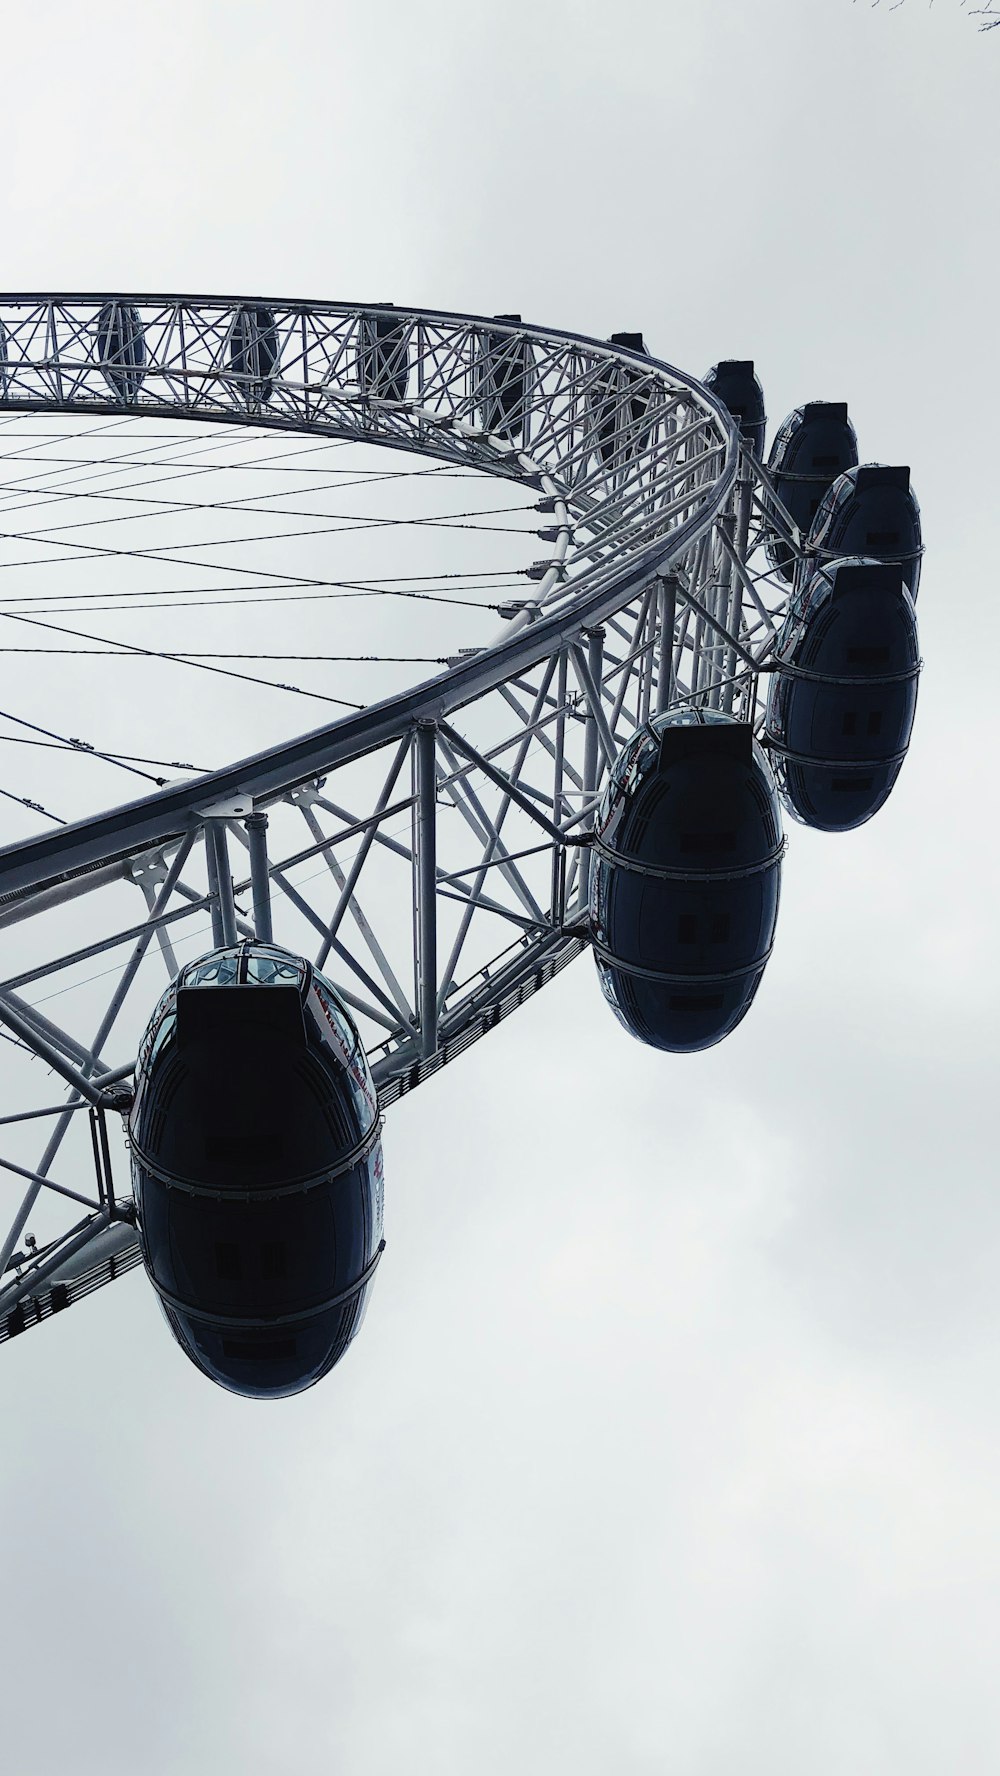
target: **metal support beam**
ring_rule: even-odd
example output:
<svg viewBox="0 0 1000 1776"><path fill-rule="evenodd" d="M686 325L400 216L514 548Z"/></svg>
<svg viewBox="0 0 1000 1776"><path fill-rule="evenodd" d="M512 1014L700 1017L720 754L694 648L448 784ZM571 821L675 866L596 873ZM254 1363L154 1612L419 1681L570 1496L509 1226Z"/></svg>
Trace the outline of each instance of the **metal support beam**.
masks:
<svg viewBox="0 0 1000 1776"><path fill-rule="evenodd" d="M244 824L248 839L255 932L258 941L268 943L273 941L270 888L270 879L268 871L267 837L268 819L264 812L255 812L247 817Z"/></svg>
<svg viewBox="0 0 1000 1776"><path fill-rule="evenodd" d="M23 1298L37 1292L38 1288L88 1245L92 1243L109 1225L111 1218L107 1209L102 1208L86 1226L48 1259L0 1292L0 1311L9 1311Z"/></svg>
<svg viewBox="0 0 1000 1776"><path fill-rule="evenodd" d="M178 914L168 916L164 922L169 923L175 918L187 912L203 908L211 913L213 903L211 894L205 895L182 880L177 880L176 893L190 904ZM253 925L237 912L236 925L238 936L253 939L256 935ZM233 830L248 849L248 839L238 824L234 824ZM250 886L249 882L241 886L241 892ZM234 897L236 891L234 883Z"/></svg>
<svg viewBox="0 0 1000 1776"><path fill-rule="evenodd" d="M732 568L732 541L735 529L734 513L726 512L719 515L716 526L720 547L720 557L716 564L716 616L721 627L732 636L738 631L740 606ZM716 643L711 651L710 681L708 706L717 710L723 706L723 686L729 689L731 698L732 677L735 670L734 641L722 644Z"/></svg>
<svg viewBox="0 0 1000 1776"><path fill-rule="evenodd" d="M649 720L651 714L655 664L657 656L658 618L658 582L654 582L648 590L644 603L644 637L642 653L639 663L639 680L637 710L637 723L641 725Z"/></svg>
<svg viewBox="0 0 1000 1776"><path fill-rule="evenodd" d="M386 1027L395 1030L399 1022L413 1035L414 1027L408 1018L401 1016L400 1011L361 965L338 940L333 946L334 952L360 981L389 1015L388 1022L372 1010L369 1014ZM292 904L324 939L328 933L327 923L316 912L277 866L271 866L272 878ZM343 989L338 981L339 991Z"/></svg>
<svg viewBox="0 0 1000 1776"><path fill-rule="evenodd" d="M730 574L730 598L727 626L734 633L738 632L741 622L742 586L736 566L746 558L753 486L749 471L744 463L736 488L734 520L732 534L725 527L719 532L724 549L728 540L733 546L728 550ZM724 670L723 707L727 713L732 713L736 689L736 658L731 648L727 653Z"/></svg>
<svg viewBox="0 0 1000 1776"><path fill-rule="evenodd" d="M51 1043L45 1038L34 1024L24 1017L7 1001L0 999L0 1022L10 1029L32 1050L41 1056L48 1064L82 1096L92 1103L97 1104L103 1102L104 1092L96 1086Z"/></svg>
<svg viewBox="0 0 1000 1776"><path fill-rule="evenodd" d="M340 897L331 919L328 934L317 959L317 966L322 968L354 893L354 889L372 847L379 836L378 822L387 808L400 771L409 748L409 742L406 738L398 747L376 804L373 816L365 829L361 845L342 883ZM317 796L318 805L328 806ZM327 858L332 857L332 851L326 851Z"/></svg>
<svg viewBox="0 0 1000 1776"><path fill-rule="evenodd" d="M675 575L669 574L661 577L658 583L658 609L659 629L658 664L655 709L657 715L664 713L670 705L673 693L673 654L676 617L677 579Z"/></svg>
<svg viewBox="0 0 1000 1776"><path fill-rule="evenodd" d="M553 817L557 828L561 825L564 812L563 790L565 767L566 704L568 663L566 649L559 654L556 699L558 713L555 726L553 790ZM561 846L553 848L551 882L551 914L553 925L561 929L565 914L566 872L565 848Z"/></svg>
<svg viewBox="0 0 1000 1776"><path fill-rule="evenodd" d="M630 686L637 689L637 702L641 704L644 681L649 663L648 622L650 608L653 601L654 588L651 584L641 599L628 642L626 654L619 664L620 670L618 691L613 700L609 724L610 730L614 738ZM606 701L610 695L609 689L602 683L602 694ZM608 656L605 652L605 664Z"/></svg>
<svg viewBox="0 0 1000 1776"><path fill-rule="evenodd" d="M756 587L747 573L743 562L726 536L722 534L720 538L723 548L729 556L737 578L754 605L765 627L772 638L776 633L774 622L762 601Z"/></svg>
<svg viewBox="0 0 1000 1776"><path fill-rule="evenodd" d="M156 935L169 979L173 980L179 971L176 955L167 929L162 922L157 925ZM165 878L166 868L164 864L162 872L154 880L149 872L138 873L134 871L132 880L136 880L146 902L148 913L152 916L156 902L157 884Z"/></svg>
<svg viewBox="0 0 1000 1776"><path fill-rule="evenodd" d="M439 729L439 750L448 767L447 772L439 772L438 787L446 793L478 840L488 846L493 840L500 860L500 873L530 916L542 925L546 922L543 912L520 870L507 857L508 850L493 819L466 775L459 772L456 762L459 755L449 744L442 725Z"/></svg>
<svg viewBox="0 0 1000 1776"><path fill-rule="evenodd" d="M501 831L511 806L517 805L511 788L504 792L486 841L486 847L479 865L474 873L476 877L468 891L468 902L446 966L441 978L438 1000L439 1016L443 1014L445 1000L451 988L467 936L475 906L482 904L481 892L488 868L513 866L516 861L501 837ZM512 768L511 784L519 778L530 747L536 719L545 704L555 668L554 660L548 666L537 691ZM536 929L534 918L524 922L515 916L515 920L529 930ZM565 692L565 653L561 656L563 685ZM461 737L449 730L456 743L461 744ZM552 799L553 812L557 812L558 802ZM552 828L553 836L559 833L555 823ZM532 848L526 855L536 854L536 848ZM450 781L447 786L451 792L452 786ZM442 879L439 871L439 886Z"/></svg>
<svg viewBox="0 0 1000 1776"><path fill-rule="evenodd" d="M590 786L596 788L600 778L598 752L603 753L606 765L610 769L616 760L619 749L603 708L602 696L603 684L603 632L597 637L590 635L587 657L579 645L571 643L570 652L577 678L588 704L587 727L585 734L584 787Z"/></svg>
<svg viewBox="0 0 1000 1776"><path fill-rule="evenodd" d="M89 1073L98 1066L101 1050L114 1025L137 971L156 930L157 920L161 917L174 890L193 842L193 831L185 835L172 861L147 924L141 931L94 1037L85 1067ZM5 1268L42 1186L38 1181L32 1181L0 1250L0 1275ZM79 1106L71 1100L55 1125L38 1167L38 1176L44 1179ZM82 1086L75 1077L72 1081L80 1097L95 1102L103 1102L103 1096L84 1076ZM105 1077L105 1084L111 1083L112 1077L126 1077L131 1070L130 1066ZM62 1076L67 1077L64 1067L58 1067ZM37 1040L32 1040L30 1046L38 1048Z"/></svg>
<svg viewBox="0 0 1000 1776"><path fill-rule="evenodd" d="M96 1201L69 1188L55 1183L47 1177L4 1158L0 1157L0 1168L12 1174L28 1180L61 1196L95 1210L102 1206L101 1201Z"/></svg>
<svg viewBox="0 0 1000 1776"><path fill-rule="evenodd" d="M93 1052L18 994L0 989L4 1002L8 1005L32 1027L43 1040L47 1040L73 1064L82 1067L87 1067L88 1072L106 1071L96 1059Z"/></svg>
<svg viewBox="0 0 1000 1776"><path fill-rule="evenodd" d="M232 877L230 869L226 826L224 820L212 818L205 822L205 839L212 904L213 943L216 948L235 945L239 940L238 935Z"/></svg>
<svg viewBox="0 0 1000 1776"><path fill-rule="evenodd" d="M553 760L562 759L559 768L563 777L577 788L582 788L582 776L566 756L564 745L561 751L546 732L543 722L531 724L530 738L538 740L543 748ZM523 733L529 731L528 710L511 692L509 686L503 686L499 688L501 695L524 723ZM545 715L543 721L546 726L562 723L564 734L567 709L565 703L556 710L554 698L545 700L553 712ZM559 657L565 668L566 654L564 649ZM521 687L534 696L532 687Z"/></svg>
<svg viewBox="0 0 1000 1776"><path fill-rule="evenodd" d="M415 856L414 889L416 919L417 1007L421 1054L427 1056L434 1053L437 1046L438 1009L437 1004L436 843L436 732L432 724L421 724L416 728L414 740L415 786L416 797L414 847Z"/></svg>
<svg viewBox="0 0 1000 1776"><path fill-rule="evenodd" d="M481 771L484 775L553 839L561 841L562 835L555 823L523 792L513 778L495 766L464 737L448 723L441 722L441 729L457 751ZM518 763L522 762L526 746L522 744ZM451 789L451 783L447 781L441 787ZM462 775L456 772L456 780Z"/></svg>
<svg viewBox="0 0 1000 1776"><path fill-rule="evenodd" d="M598 752L600 739L604 739L610 767L614 757L613 738L601 736L599 722L607 726L600 704L599 688L603 674L603 656L604 632L598 628L589 632L588 643L587 676L591 682L588 694L589 710L586 722L583 779L583 792L585 797L593 798L598 785ZM579 864L579 901L585 907L589 898L590 852L586 851L581 854ZM583 662L579 649L573 648L573 657L579 677ZM585 830L592 830L594 822L594 811L592 807L584 823Z"/></svg>
<svg viewBox="0 0 1000 1776"><path fill-rule="evenodd" d="M735 652L747 665L756 671L758 664L754 657L730 631L712 615L706 607L688 588L683 591L683 598L695 612L699 624L704 623L732 647ZM706 651L696 638L696 650L702 654ZM705 689L705 685L699 681L699 689Z"/></svg>
<svg viewBox="0 0 1000 1776"><path fill-rule="evenodd" d="M207 821L204 830L204 838L209 889L209 902L212 930L212 949L220 949L225 942L223 925L218 890L218 872L213 823Z"/></svg>
<svg viewBox="0 0 1000 1776"><path fill-rule="evenodd" d="M357 897L351 893L347 902L353 918L403 1020L408 1022L412 1016L411 1008L387 956L361 906ZM322 854L343 898L348 877L334 854L332 844L328 844ZM322 841L324 836L313 810L305 801L298 807L316 841ZM331 927L323 941L315 965L320 968L337 939Z"/></svg>

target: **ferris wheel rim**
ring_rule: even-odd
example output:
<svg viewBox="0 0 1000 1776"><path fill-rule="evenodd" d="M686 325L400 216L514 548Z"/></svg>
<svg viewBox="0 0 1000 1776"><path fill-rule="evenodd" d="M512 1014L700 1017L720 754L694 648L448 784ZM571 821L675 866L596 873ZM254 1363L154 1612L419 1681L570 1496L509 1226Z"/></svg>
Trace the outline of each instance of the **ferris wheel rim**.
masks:
<svg viewBox="0 0 1000 1776"><path fill-rule="evenodd" d="M0 987L0 1033L28 1058L18 1068L42 1061L44 1104L0 1120L32 1130L46 1117L46 1150L32 1167L0 1155L0 1167L28 1186L0 1248L0 1343L109 1281L137 1261L136 1206L116 1191L105 1123L131 1101L130 1082L154 1038L154 1020L136 1046L134 1017L154 964L178 978L176 948L203 939L215 961L242 940L272 942L272 906L297 955L316 945L348 1023L356 1016L382 1110L433 1076L528 1001L589 946L603 993L631 1035L654 1041L615 984L629 974L669 987L754 977L745 1011L771 947L747 971L665 973L604 940L592 872L608 854L601 823L614 795L626 795L630 738L696 710L771 744L759 699L795 586L770 558L773 531L790 559L808 566L816 553L776 494L757 439L715 393L717 365L703 382L642 351L638 334L602 341L517 320L380 304L282 302L266 298L107 295L0 297L0 411L183 420L384 446L490 474L542 494L534 509L554 516L534 533L553 547L527 570L534 595L488 606L511 621L497 640L450 656L446 670L323 726L0 851L0 927L30 920L32 940ZM96 1197L50 1178L65 1135L83 1149L89 1122ZM23 1231L42 1191L53 1216L81 1203L93 1212L40 1247ZM402 331L404 372L373 371L366 351ZM100 903L82 934L75 899L96 894ZM52 1073L71 1089L64 1107L48 1106ZM519 393L508 406L510 362L520 365ZM737 881L745 870L682 873ZM133 1058L118 1065L111 1038ZM100 1243L119 1224L113 1251Z"/></svg>
<svg viewBox="0 0 1000 1776"><path fill-rule="evenodd" d="M250 297L147 295L120 292L0 294L0 345L5 309L47 305L50 309L105 305L157 305L237 313L259 305L285 315L338 317L391 316L401 322L466 328L540 344L553 341L686 392L717 423L723 460L710 486L691 496L698 509L642 553L625 557L621 572L548 616L541 609L511 634L408 689L260 751L201 774L0 849L0 906L180 837L202 807L239 795L263 807L334 765L367 754L425 722L439 721L549 656L568 639L600 624L692 546L714 521L734 483L739 466L738 427L718 397L688 372L632 348L569 331L454 311L392 305ZM89 395L85 399L29 398L9 389L9 361L5 360L0 388L0 411L122 414L135 418L171 416L194 424L205 421L311 436L348 437L358 442L452 460L450 452L434 449L435 433L487 438L488 433L453 416L422 413L428 425L419 441L373 430L371 421L351 428L314 418L311 422L239 408L196 410L172 402L137 402ZM475 469L525 484L547 476L549 465L532 461L526 452L508 448L503 459L470 460ZM382 403L368 396L361 411L404 405L420 417L418 403ZM99 358L83 368L101 371Z"/></svg>

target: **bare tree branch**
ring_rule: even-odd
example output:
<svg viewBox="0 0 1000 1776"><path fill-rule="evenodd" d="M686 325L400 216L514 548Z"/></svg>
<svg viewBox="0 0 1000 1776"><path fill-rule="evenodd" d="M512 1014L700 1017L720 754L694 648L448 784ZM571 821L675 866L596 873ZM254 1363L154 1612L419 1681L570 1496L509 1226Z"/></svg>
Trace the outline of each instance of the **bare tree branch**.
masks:
<svg viewBox="0 0 1000 1776"><path fill-rule="evenodd" d="M969 11L969 16L978 19L978 32L988 32L1000 26L1000 3L996 0L991 0L987 5L969 8L968 0L960 0L961 7ZM904 4L904 0L892 0L887 6L887 11L896 11ZM869 7L873 10L883 4L883 0L869 0ZM928 9L933 6L934 0L928 0ZM857 0L852 1L857 5Z"/></svg>

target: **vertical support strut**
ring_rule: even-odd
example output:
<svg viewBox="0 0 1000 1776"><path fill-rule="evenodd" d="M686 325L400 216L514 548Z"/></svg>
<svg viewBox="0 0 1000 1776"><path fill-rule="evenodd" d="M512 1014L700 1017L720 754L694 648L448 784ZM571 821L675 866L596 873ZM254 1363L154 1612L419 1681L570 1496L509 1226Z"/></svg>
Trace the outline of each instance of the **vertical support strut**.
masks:
<svg viewBox="0 0 1000 1776"><path fill-rule="evenodd" d="M694 707L703 707L697 696L702 689L705 676L704 641L704 618L701 610L696 608L694 612L694 627L689 688L690 699ZM693 592L699 599L704 599L711 574L713 531L711 526L701 538L696 548L694 563L689 576L687 589Z"/></svg>
<svg viewBox="0 0 1000 1776"><path fill-rule="evenodd" d="M236 945L238 937L232 879L229 864L227 837L224 822L218 819L208 819L205 824L205 838L210 890L212 898L211 905L214 947Z"/></svg>
<svg viewBox="0 0 1000 1776"><path fill-rule="evenodd" d="M675 575L669 574L660 578L658 588L659 640L657 681L655 711L657 715L664 713L669 706L673 692L673 654L676 613L677 580Z"/></svg>
<svg viewBox="0 0 1000 1776"><path fill-rule="evenodd" d="M585 803L593 798L598 782L599 750L597 721L594 711L589 711L586 721L584 751L583 788ZM588 631L588 667L597 695L600 696L603 678L604 641L605 635L603 629ZM581 852L580 865L580 907L585 907L589 893L590 853L586 850ZM584 830L591 831L594 824L595 808L589 807L583 824Z"/></svg>
<svg viewBox="0 0 1000 1776"><path fill-rule="evenodd" d="M206 866L208 878L213 949L220 949L225 942L220 904L218 878L218 859L215 844L215 822L206 820L203 830L206 858Z"/></svg>
<svg viewBox="0 0 1000 1776"><path fill-rule="evenodd" d="M564 816L563 796L567 684L567 653L564 647L559 656L556 690L558 712L555 729L552 817L555 825L561 827ZM553 848L551 884L551 915L554 928L560 928L565 918L566 885L566 855L564 846L558 845Z"/></svg>
<svg viewBox="0 0 1000 1776"><path fill-rule="evenodd" d="M734 599L735 579L731 555L724 544L732 546L736 519L732 512L724 512L717 519L717 529L723 545L716 569L717 586L715 618L725 628L730 627L730 617ZM714 669L711 674L708 706L714 709L725 707L724 685L731 705L731 681L735 666L735 651L730 643L716 636L710 653Z"/></svg>
<svg viewBox="0 0 1000 1776"><path fill-rule="evenodd" d="M416 806L414 816L414 903L416 920L417 962L416 994L421 1051L424 1056L435 1053L438 1036L436 886L436 734L434 724L421 723L416 728L414 742Z"/></svg>
<svg viewBox="0 0 1000 1776"><path fill-rule="evenodd" d="M640 663L637 705L637 724L641 725L649 721L652 699L654 666L656 659L656 646L658 635L658 618L657 599L651 587L645 594L645 614L643 626L643 643L644 653Z"/></svg>
<svg viewBox="0 0 1000 1776"><path fill-rule="evenodd" d="M114 1217L116 1210L110 1152L105 1115L102 1106L92 1105L89 1114L94 1161L100 1202L109 1217Z"/></svg>
<svg viewBox="0 0 1000 1776"><path fill-rule="evenodd" d="M736 484L734 546L741 562L746 561L753 493L753 474L745 456L741 461L740 473ZM742 601L742 589L733 564L732 571L732 593L727 626L734 635L738 633ZM735 683L730 682L726 688L725 710L732 712L736 690ZM727 666L727 675L731 681L735 673L736 661L735 649L730 648L731 659ZM757 674L753 679L753 695L756 699ZM754 719L755 709L750 712L750 719Z"/></svg>
<svg viewBox="0 0 1000 1776"><path fill-rule="evenodd" d="M270 886L266 835L268 826L267 816L262 812L254 812L246 818L244 824L248 839L255 934L258 941L268 943L273 941Z"/></svg>

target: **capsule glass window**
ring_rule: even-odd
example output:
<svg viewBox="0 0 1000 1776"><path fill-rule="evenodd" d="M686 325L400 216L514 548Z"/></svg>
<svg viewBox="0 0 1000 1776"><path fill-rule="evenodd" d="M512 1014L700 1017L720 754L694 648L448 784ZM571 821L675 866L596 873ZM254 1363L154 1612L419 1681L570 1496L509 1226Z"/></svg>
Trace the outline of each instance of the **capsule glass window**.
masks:
<svg viewBox="0 0 1000 1776"><path fill-rule="evenodd" d="M299 985L304 977L301 965L279 957L250 953L247 959L246 972L246 981L261 984Z"/></svg>
<svg viewBox="0 0 1000 1776"><path fill-rule="evenodd" d="M200 964L193 965L183 978L183 986L188 987L215 986L234 984L238 981L239 961L239 951L232 951L215 955Z"/></svg>

